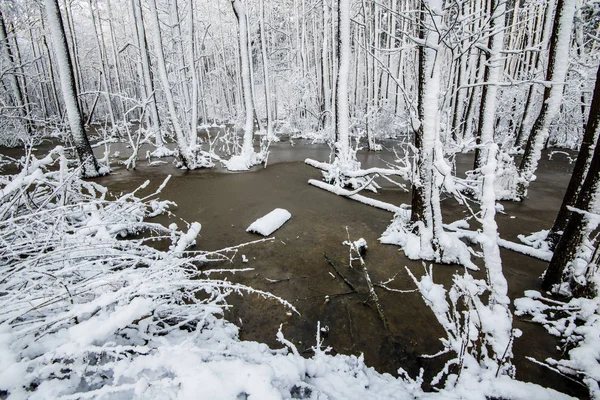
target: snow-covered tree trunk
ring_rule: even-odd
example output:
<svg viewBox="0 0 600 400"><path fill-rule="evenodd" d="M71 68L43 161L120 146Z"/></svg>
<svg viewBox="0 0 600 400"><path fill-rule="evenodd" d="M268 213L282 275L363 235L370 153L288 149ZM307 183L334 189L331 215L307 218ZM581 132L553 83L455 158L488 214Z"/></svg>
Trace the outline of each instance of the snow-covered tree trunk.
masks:
<svg viewBox="0 0 600 400"><path fill-rule="evenodd" d="M48 73L50 80L51 92L54 102L56 111L61 120L62 119L63 113L60 102L54 73L53 62L50 50L47 41L45 32L43 32L41 36L41 40L43 49L46 55L48 63ZM41 15L40 19L42 30L45 31L44 19Z"/></svg>
<svg viewBox="0 0 600 400"><path fill-rule="evenodd" d="M148 102L148 107L150 111L149 115L150 123L154 126L155 144L158 149L165 146L162 138L162 134L160 130L160 124L153 79L151 73L150 59L149 55L144 22L140 0L132 0L131 4L133 9L135 25L135 30L140 57L143 79L142 85L144 89L143 92L146 98L143 100Z"/></svg>
<svg viewBox="0 0 600 400"><path fill-rule="evenodd" d="M342 165L350 161L349 124L348 83L351 54L350 43L350 0L339 0L338 7L338 25L337 36L338 44L337 48L338 60L338 65L336 91L335 101L336 107L335 123L336 151L336 157Z"/></svg>
<svg viewBox="0 0 600 400"><path fill-rule="evenodd" d="M329 64L328 33L330 21L329 12L329 8L327 1L323 1L322 7L323 25L323 39L321 51L322 67L323 104L322 106L324 128L328 126L327 122L331 120L331 115L327 115L331 112L331 102L330 71Z"/></svg>
<svg viewBox="0 0 600 400"><path fill-rule="evenodd" d="M75 81L65 33L62 21L58 0L44 0L49 28L52 36L54 47L60 78L63 97L71 130L71 136L77 152L80 161L82 176L86 178L92 178L100 175L98 164L91 147L83 125L82 115L77 100L77 94L75 88Z"/></svg>
<svg viewBox="0 0 600 400"><path fill-rule="evenodd" d="M496 202L495 187L497 145L491 141L487 143L486 159L481 167L482 178L483 182L481 198L481 217L482 231L478 238L483 251L489 289L490 293L488 303L491 314L482 320L482 331L491 338L489 342L493 348L493 356L497 364L497 370L503 374L514 374L511 364L512 354L512 314L510 310L510 300L508 296L508 283L502 271L502 262L498 242L499 237L496 219Z"/></svg>
<svg viewBox="0 0 600 400"><path fill-rule="evenodd" d="M189 0L188 3L189 8L188 15L188 26L189 34L188 39L189 43L188 44L189 72L191 76L191 117L189 145L193 150L197 143L197 139L198 105L198 77L195 65L195 36L193 12L193 0Z"/></svg>
<svg viewBox="0 0 600 400"><path fill-rule="evenodd" d="M253 142L254 120L254 110L252 98L252 93L250 73L250 58L248 50L248 32L246 14L246 7L242 0L232 0L231 3L238 22L238 34L241 68L241 76L243 91L243 96L245 112L245 120L243 141L242 148L242 157L250 157L254 152Z"/></svg>
<svg viewBox="0 0 600 400"><path fill-rule="evenodd" d="M123 88L122 79L125 74L122 70L120 61L119 57L117 53L118 50L115 35L113 23L114 19L110 3L110 2L106 2L108 17L109 28L109 32L111 43L113 62L114 62L116 85L117 83L117 89L119 93L118 102L123 118L126 118L125 114L125 107L122 96L124 93Z"/></svg>
<svg viewBox="0 0 600 400"><path fill-rule="evenodd" d="M588 283L587 270L573 270L582 245L592 226L592 220L598 221L597 215L600 211L600 156L600 79L596 79L594 93L585 132L585 139L595 138L594 144L586 143L586 149L581 148L574 173L581 173L580 168L577 164L584 164L589 161L589 154L593 151L593 155L585 179L581 187L575 203L575 209L571 214L559 240L548 268L545 274L542 286L544 290L550 290L553 286L564 282L568 283L573 287L584 286ZM570 186L577 184L572 179L569 185L569 191L574 189ZM600 78L600 67L596 76ZM565 275L565 269L569 270Z"/></svg>
<svg viewBox="0 0 600 400"><path fill-rule="evenodd" d="M485 84L483 87L479 113L479 124L476 141L479 146L476 150L474 169L482 167L487 160L487 149L490 144L494 142L494 131L496 120L496 113L498 85L499 81L500 83L504 60L501 52L503 48L504 39L506 0L492 0L491 5L492 14L490 21L490 34L486 58L484 78Z"/></svg>
<svg viewBox="0 0 600 400"><path fill-rule="evenodd" d="M93 27L94 31L94 35L102 72L101 78L103 83L104 89L103 93L106 103L109 114L110 121L113 128L114 128L116 123L115 116L111 99L110 94L109 73L106 61L104 56L103 47L100 41L100 35L97 28L96 24L96 20L95 13L93 5L93 0L89 0L89 8Z"/></svg>
<svg viewBox="0 0 600 400"><path fill-rule="evenodd" d="M168 77L164 55L160 23L156 6L156 0L149 0L150 9L155 28L154 36L159 76L167 102L169 112L171 120L175 133L179 152L181 156L181 160L187 168L193 169L196 168L195 158L191 152L189 146L189 142L180 124L176 108Z"/></svg>
<svg viewBox="0 0 600 400"><path fill-rule="evenodd" d="M569 53L576 0L558 0L555 17L554 28L552 33L546 79L551 85L545 89L542 108L534 124L526 146L524 155L519 169L520 179L517 190L517 195L522 198L526 197L528 185L534 177L544 144L548 138L550 126L559 114L566 76L569 63Z"/></svg>
<svg viewBox="0 0 600 400"><path fill-rule="evenodd" d="M274 136L271 103L271 92L269 72L269 67L266 38L266 33L264 25L264 0L260 0L259 5L259 19L261 42L261 50L263 66L264 91L267 117L267 139L272 141L275 137Z"/></svg>
<svg viewBox="0 0 600 400"><path fill-rule="evenodd" d="M515 141L515 148L522 148L526 143L533 123L532 119L533 119L534 98L536 93L536 89L534 85L530 85L527 94L521 123ZM545 11L541 39L542 44L546 44L550 35L551 29L553 25L554 1L548 1ZM534 75L540 67L541 69L542 59L540 52L534 53L530 68Z"/></svg>
<svg viewBox="0 0 600 400"><path fill-rule="evenodd" d="M17 67L14 62L4 20L4 16L0 8L0 49L2 53L2 75L6 76L9 82L14 107L18 109L19 114L24 118L26 118L27 114L23 97L21 85L19 84L18 77ZM25 126L28 126L27 122L25 121Z"/></svg>
<svg viewBox="0 0 600 400"><path fill-rule="evenodd" d="M444 11L444 5L443 0L422 0L420 14L421 21L419 34L422 44L419 48L418 116L419 122L414 141L417 152L417 159L415 168L413 172L412 205L411 220L418 232L421 243L421 257L428 259L435 259L440 250L439 245L439 240L443 233L440 204L440 198L438 176L436 165L436 159L441 155L435 153L442 150L439 138L439 102L441 79L442 47L440 40L440 34L436 28L442 26L442 19Z"/></svg>
<svg viewBox="0 0 600 400"><path fill-rule="evenodd" d="M552 249L555 247L567 225L571 212L568 208L575 205L585 177L593 156L599 134L598 123L600 116L600 66L596 75L596 83L593 100L589 113L588 121L596 126L589 129L586 122L585 127L585 131L575 164L561 207L552 227L547 237L547 241Z"/></svg>

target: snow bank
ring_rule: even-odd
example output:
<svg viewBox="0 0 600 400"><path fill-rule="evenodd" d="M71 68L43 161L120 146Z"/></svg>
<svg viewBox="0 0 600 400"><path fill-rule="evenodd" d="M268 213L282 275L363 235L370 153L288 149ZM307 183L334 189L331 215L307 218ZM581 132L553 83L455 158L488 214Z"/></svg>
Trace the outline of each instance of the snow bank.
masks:
<svg viewBox="0 0 600 400"><path fill-rule="evenodd" d="M270 235L277 230L291 218L291 213L285 209L277 208L269 213L253 222L246 230L248 232L254 232L266 236Z"/></svg>

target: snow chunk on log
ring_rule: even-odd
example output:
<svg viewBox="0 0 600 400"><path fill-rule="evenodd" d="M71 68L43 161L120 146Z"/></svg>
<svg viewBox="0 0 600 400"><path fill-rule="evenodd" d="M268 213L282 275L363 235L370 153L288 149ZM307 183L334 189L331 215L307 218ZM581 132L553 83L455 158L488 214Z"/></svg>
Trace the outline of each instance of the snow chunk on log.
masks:
<svg viewBox="0 0 600 400"><path fill-rule="evenodd" d="M278 229L286 222L291 218L291 213L285 209L277 208L272 211L266 215L260 218L255 221L247 228L246 232L254 232L265 236L269 235Z"/></svg>

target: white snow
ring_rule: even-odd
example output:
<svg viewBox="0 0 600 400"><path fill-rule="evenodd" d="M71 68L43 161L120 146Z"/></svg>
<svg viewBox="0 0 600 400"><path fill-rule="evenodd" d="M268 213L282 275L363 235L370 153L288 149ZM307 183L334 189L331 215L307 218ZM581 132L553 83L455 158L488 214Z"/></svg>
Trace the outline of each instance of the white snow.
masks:
<svg viewBox="0 0 600 400"><path fill-rule="evenodd" d="M291 213L285 209L277 208L260 218L255 221L247 228L246 232L254 232L262 235L267 236L271 234L285 224L291 217Z"/></svg>

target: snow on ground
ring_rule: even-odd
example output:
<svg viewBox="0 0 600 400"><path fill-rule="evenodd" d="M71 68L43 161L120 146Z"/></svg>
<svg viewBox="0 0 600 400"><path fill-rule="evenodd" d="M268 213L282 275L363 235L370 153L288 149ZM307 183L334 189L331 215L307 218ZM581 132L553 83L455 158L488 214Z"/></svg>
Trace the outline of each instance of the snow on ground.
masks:
<svg viewBox="0 0 600 400"><path fill-rule="evenodd" d="M400 370L398 377L379 373L365 365L362 357L329 354L322 347L318 325L313 356L303 358L294 345L285 339L281 331L273 333L283 345L283 349L270 349L265 344L239 340L237 328L222 317L228 294L242 291L265 297L297 312L291 304L273 295L209 276L226 273L226 269L210 269L211 262L231 260L240 246L212 252L188 249L200 231L200 223L193 223L181 230L173 224L169 228L146 220L174 204L154 199L164 184L152 195L138 198L138 190L109 202L106 187L80 180L78 172L70 167L60 148L45 158L28 160L28 166L20 174L1 178L0 189L0 396L12 399L126 399L133 398L290 399L484 399L488 397L561 399L567 396L532 384L519 382L504 376L450 375L438 392L424 393L421 378L412 379ZM153 240L171 242L169 250L161 251L150 245Z"/></svg>
<svg viewBox="0 0 600 400"><path fill-rule="evenodd" d="M285 209L277 208L260 218L255 221L247 228L246 232L254 232L262 235L267 236L277 230L291 218L291 213Z"/></svg>

